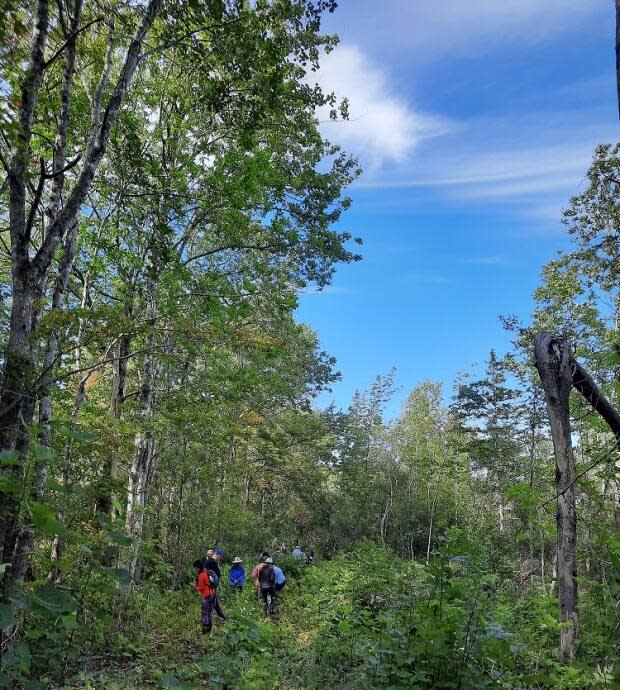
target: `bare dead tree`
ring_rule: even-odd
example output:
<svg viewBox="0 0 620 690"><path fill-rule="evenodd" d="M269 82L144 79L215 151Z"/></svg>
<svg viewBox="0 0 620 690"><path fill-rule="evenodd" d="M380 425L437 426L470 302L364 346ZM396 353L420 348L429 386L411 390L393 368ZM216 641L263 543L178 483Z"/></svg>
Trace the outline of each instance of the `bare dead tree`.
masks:
<svg viewBox="0 0 620 690"><path fill-rule="evenodd" d="M560 611L560 621L567 624L561 631L560 653L562 660L568 662L574 658L575 638L578 632L576 543L577 539L577 515L575 497L575 486L577 479L575 460L572 446L569 403L570 390L574 387L606 421L620 446L620 415L604 396L592 378L572 356L568 343L543 331L534 338L535 361L545 393L556 462L557 517L558 547L557 561Z"/></svg>

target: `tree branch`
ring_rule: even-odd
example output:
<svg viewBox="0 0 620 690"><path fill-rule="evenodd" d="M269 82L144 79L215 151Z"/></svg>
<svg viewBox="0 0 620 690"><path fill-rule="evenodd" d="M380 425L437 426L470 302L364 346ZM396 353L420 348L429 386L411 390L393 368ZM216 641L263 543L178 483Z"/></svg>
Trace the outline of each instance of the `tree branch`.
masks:
<svg viewBox="0 0 620 690"><path fill-rule="evenodd" d="M36 272L41 275L47 271L57 246L73 217L77 215L82 204L85 199L106 149L113 126L136 69L141 56L141 49L146 35L151 27L160 8L163 0L150 0L144 17L127 51L124 64L116 84L99 123L93 121L93 133L85 157L85 162L77 181L64 207L51 225L44 241L33 261Z"/></svg>
<svg viewBox="0 0 620 690"><path fill-rule="evenodd" d="M620 445L620 415L603 395L598 387L591 377L581 366L578 362L572 359L573 375L573 387L591 404L595 411L599 413L607 423L615 437L618 444Z"/></svg>
<svg viewBox="0 0 620 690"><path fill-rule="evenodd" d="M43 69L47 69L62 53L66 49L68 45L76 39L78 35L94 24L103 21L104 17L103 16L93 19L82 27L79 28L72 31L65 41L51 57L43 63Z"/></svg>
<svg viewBox="0 0 620 690"><path fill-rule="evenodd" d="M43 76L44 51L49 27L49 0L39 0L37 4L35 27L32 40L29 63L21 88L21 103L18 115L19 129L13 149L9 173L10 193L10 219L12 247L16 258L21 261L28 259L29 238L25 234L25 206L26 168L30 153L30 144L35 107Z"/></svg>

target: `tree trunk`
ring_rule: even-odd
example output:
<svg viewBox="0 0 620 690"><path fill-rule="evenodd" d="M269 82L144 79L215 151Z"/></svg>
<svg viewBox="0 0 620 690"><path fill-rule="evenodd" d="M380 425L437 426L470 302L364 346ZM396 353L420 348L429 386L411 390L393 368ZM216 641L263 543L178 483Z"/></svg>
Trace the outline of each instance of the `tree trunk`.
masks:
<svg viewBox="0 0 620 690"><path fill-rule="evenodd" d="M70 482L72 463L72 456L74 440L72 436L69 436L66 441L63 459L63 465L62 484L64 491L61 507L58 514L58 519L61 524L65 524L69 496L68 491ZM86 385L93 372L91 371L79 381L74 400L70 426L69 428L71 432L75 432L77 428L77 420L82 406L85 400L86 390ZM60 559L62 548L62 543L60 535L56 534L53 539L50 559L53 563L57 563ZM60 572L58 567L55 564L48 575L48 580L53 581L58 579Z"/></svg>
<svg viewBox="0 0 620 690"><path fill-rule="evenodd" d="M393 507L394 497L393 499L394 487L392 474L390 471L390 490L388 499L380 521L380 537L382 546L385 547L386 543L387 526L389 517Z"/></svg>
<svg viewBox="0 0 620 690"><path fill-rule="evenodd" d="M426 563L429 564L430 562L431 549L432 545L432 540L434 525L435 508L436 502L436 497L434 496L430 505L430 513L429 528L427 545L426 558ZM430 486L429 491L430 493Z"/></svg>
<svg viewBox="0 0 620 690"><path fill-rule="evenodd" d="M560 620L565 626L561 629L560 658L565 663L572 661L575 651L575 638L578 633L576 544L577 530L577 518L574 486L576 470L571 438L569 398L573 382L571 354L568 345L546 333L536 335L534 343L536 365L545 391L556 462L558 553L558 578L560 613Z"/></svg>
<svg viewBox="0 0 620 690"><path fill-rule="evenodd" d="M110 402L110 411L114 420L118 421L121 417L121 408L125 395L125 387L127 367L127 363L131 341L131 334L122 334L117 344L115 355L112 365L113 372L112 387ZM104 482L104 491L97 501L97 511L105 515L110 515L113 519L117 516L114 504L116 497L115 487L118 476L118 455L115 447L111 447L110 453L106 459L104 470L104 476L110 481ZM131 316L131 309L128 315Z"/></svg>
<svg viewBox="0 0 620 690"><path fill-rule="evenodd" d="M143 379L140 391L139 406L140 418L143 429L136 435L134 456L129 477L125 521L126 534L133 540L128 568L133 580L137 573L138 557L143 525L147 484L150 476L154 449L154 432L147 428L151 418L154 396L154 330L156 316L156 278L152 274L147 283L147 323L150 330L147 340Z"/></svg>
<svg viewBox="0 0 620 690"><path fill-rule="evenodd" d="M53 373L59 350L60 337L55 329L50 335L43 363L43 372L39 390L39 445L51 450L52 388L54 377ZM7 578L8 585L23 579L27 570L28 557L34 544L35 528L30 519L26 519L20 527L13 562ZM62 259L58 271L52 302L52 309L60 310L64 309L64 295L73 261L77 234L77 218L67 236ZM35 462L34 478L30 491L31 500L38 502L42 501L48 476L48 463L46 458L40 457Z"/></svg>
<svg viewBox="0 0 620 690"><path fill-rule="evenodd" d="M96 104L102 118L92 123L91 138L84 159L84 164L75 184L64 204L60 205L60 181L56 181L52 190L50 224L45 230L40 248L31 260L30 253L32 225L38 199L36 194L30 213L26 214L26 185L32 153L30 144L37 100L43 79L49 22L49 0L38 0L28 63L21 86L17 119L19 128L12 149L8 173L9 191L9 226L11 243L12 299L9 333L6 347L0 396L0 450L16 450L22 459L26 458L28 447L28 429L34 417L36 386L34 329L47 286L50 267L58 246L70 225L78 215L106 150L111 131L140 59L143 42L160 8L162 0L150 0L142 21L129 45L119 77L103 110ZM29 534L18 544L21 502L14 493L1 492L0 497L0 562L13 564L11 577L4 577L3 598L7 595L7 583L14 582L28 554ZM70 87L73 76L73 65L69 65L69 84L65 84L59 116L58 133L60 144L68 125ZM11 478L23 483L25 479L22 467L8 466ZM41 163L40 190L44 187L44 167ZM64 154L64 150L57 150L55 166ZM68 41L66 55L70 53L71 41Z"/></svg>

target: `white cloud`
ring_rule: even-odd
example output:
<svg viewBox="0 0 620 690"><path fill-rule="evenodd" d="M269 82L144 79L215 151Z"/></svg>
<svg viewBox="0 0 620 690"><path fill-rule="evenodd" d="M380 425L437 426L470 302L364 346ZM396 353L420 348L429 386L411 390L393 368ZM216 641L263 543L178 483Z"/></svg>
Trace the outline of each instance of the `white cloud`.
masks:
<svg viewBox="0 0 620 690"><path fill-rule="evenodd" d="M339 99L346 97L349 101L349 120L334 122L329 120L329 108L324 108L319 114L323 131L330 140L342 144L345 149L359 157L366 169L376 169L388 163L403 164L411 153L422 140L445 133L452 127L445 118L418 112L396 95L385 72L375 64L355 45L341 45L323 57L317 80L325 92L334 92Z"/></svg>
<svg viewBox="0 0 620 690"><path fill-rule="evenodd" d="M594 13L605 5L612 5L604 0L474 0L466 2L462 0L424 0L404 3L409 9L409 19L417 29L412 36L413 43L418 47L452 52L455 48L476 53L486 52L491 44L508 41L538 41L550 35L579 25L583 18Z"/></svg>
<svg viewBox="0 0 620 690"><path fill-rule="evenodd" d="M617 141L616 125L599 121L599 113L580 110L544 114L544 119L539 113L513 118L475 118L461 124L460 130L421 147L408 165L394 166L379 176L365 176L357 183L359 188L394 189L433 189L437 197L466 201L481 201L489 203L505 203L511 200L530 203L535 198L539 207L542 199L552 197L565 200L583 190L595 144Z"/></svg>

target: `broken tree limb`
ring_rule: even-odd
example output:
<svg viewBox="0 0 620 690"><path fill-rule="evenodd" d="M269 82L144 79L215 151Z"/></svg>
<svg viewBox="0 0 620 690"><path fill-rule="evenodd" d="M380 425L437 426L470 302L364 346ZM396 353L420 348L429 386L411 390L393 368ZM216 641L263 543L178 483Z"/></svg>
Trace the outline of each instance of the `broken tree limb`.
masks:
<svg viewBox="0 0 620 690"><path fill-rule="evenodd" d="M572 366L573 370L572 379L572 386L591 404L595 411L599 413L607 423L615 437L618 444L620 445L620 415L602 393L591 377L578 362L572 359Z"/></svg>

